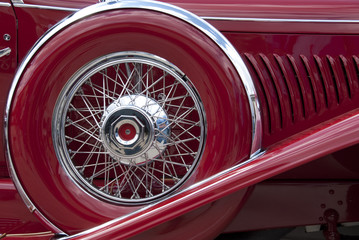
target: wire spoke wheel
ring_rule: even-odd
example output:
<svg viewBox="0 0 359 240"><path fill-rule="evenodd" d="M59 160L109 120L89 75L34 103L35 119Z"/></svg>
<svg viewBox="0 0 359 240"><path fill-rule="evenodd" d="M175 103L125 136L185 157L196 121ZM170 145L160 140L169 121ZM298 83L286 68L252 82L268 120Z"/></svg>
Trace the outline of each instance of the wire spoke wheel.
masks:
<svg viewBox="0 0 359 240"><path fill-rule="evenodd" d="M84 66L68 81L58 99L54 110L53 121L53 135L55 151L62 165L72 178L86 191L97 197L111 202L135 204L151 201L160 197L180 186L195 168L201 155L205 139L205 121L200 99L191 83L180 70L170 63L154 55L140 52L123 52L105 56L95 60Z"/></svg>
<svg viewBox="0 0 359 240"><path fill-rule="evenodd" d="M76 234L112 220L139 211L149 204L154 205L167 199L176 206L176 194L201 182L250 158L256 117L252 114L247 87L250 80L245 65L224 36L200 18L180 8L156 1L119 1L99 4L79 11L60 23L39 39L18 70L7 101L5 122L8 158L12 178L27 206L46 227L57 233ZM212 239L223 230L245 198L240 194L216 201L163 225L163 230L156 229L145 238L150 239L158 238L169 239L179 236L191 237L194 232L200 238Z"/></svg>

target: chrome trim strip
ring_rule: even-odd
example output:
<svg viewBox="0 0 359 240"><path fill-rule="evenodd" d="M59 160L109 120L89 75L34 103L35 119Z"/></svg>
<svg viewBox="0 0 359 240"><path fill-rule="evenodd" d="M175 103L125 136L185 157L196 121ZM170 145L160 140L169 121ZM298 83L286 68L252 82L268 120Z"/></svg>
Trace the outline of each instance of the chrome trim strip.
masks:
<svg viewBox="0 0 359 240"><path fill-rule="evenodd" d="M0 2L0 7L11 7L11 4L9 3Z"/></svg>
<svg viewBox="0 0 359 240"><path fill-rule="evenodd" d="M201 18L205 20L222 21L237 21L258 22L264 22L281 23L285 22L292 23L359 23L359 20L350 20L332 19L334 20L328 19L290 19L270 18L245 18L225 17L218 17L202 16Z"/></svg>
<svg viewBox="0 0 359 240"><path fill-rule="evenodd" d="M220 32L207 22L195 15L181 8L165 3L155 1L141 0L125 0L119 1L106 2L93 5L75 13L69 17L61 21L52 28L38 40L20 65L10 89L6 105L4 124L6 148L8 160L12 177L15 184L21 196L27 204L30 209L36 209L36 207L31 201L22 187L14 169L10 153L9 138L9 124L8 120L11 107L12 99L19 81L28 64L42 46L61 30L77 21L97 13L113 10L130 8L150 10L160 12L180 19L192 25L202 32L215 42L223 51L232 62L238 73L241 78L248 96L249 104L252 116L252 137L251 158L261 150L262 126L258 97L250 74L244 62L234 47Z"/></svg>
<svg viewBox="0 0 359 240"><path fill-rule="evenodd" d="M4 56L6 56L10 54L11 53L11 49L12 48L8 47L4 49L1 49L0 52L0 58Z"/></svg>
<svg viewBox="0 0 359 240"><path fill-rule="evenodd" d="M14 4L24 4L24 1L22 0L12 0L10 1Z"/></svg>
<svg viewBox="0 0 359 240"><path fill-rule="evenodd" d="M16 7L23 8L31 8L42 9L53 10L64 11L75 12L79 10L80 9L74 8L58 7L52 6L40 5L30 4L18 3L14 3L15 8Z"/></svg>

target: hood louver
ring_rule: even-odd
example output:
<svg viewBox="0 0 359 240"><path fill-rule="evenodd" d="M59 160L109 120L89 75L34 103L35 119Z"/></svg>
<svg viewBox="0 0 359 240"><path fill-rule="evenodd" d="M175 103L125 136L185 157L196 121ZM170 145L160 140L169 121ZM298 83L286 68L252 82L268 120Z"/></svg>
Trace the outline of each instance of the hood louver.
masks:
<svg viewBox="0 0 359 240"><path fill-rule="evenodd" d="M299 132L305 126L319 118L322 120L327 118L329 119L333 112L337 112L346 102L351 101L359 94L359 58L356 56L332 56L326 55L322 56L316 55L308 56L300 55L294 56L289 54L285 55L269 54L265 54L261 53L257 54L244 53L244 58L253 76L260 100L263 118L264 136L273 136L277 133L283 132L286 128L291 133Z"/></svg>

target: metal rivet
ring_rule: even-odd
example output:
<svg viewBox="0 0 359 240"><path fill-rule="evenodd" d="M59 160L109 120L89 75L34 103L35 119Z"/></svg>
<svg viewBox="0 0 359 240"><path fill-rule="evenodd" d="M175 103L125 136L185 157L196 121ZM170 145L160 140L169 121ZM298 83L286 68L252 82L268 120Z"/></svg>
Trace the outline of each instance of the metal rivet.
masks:
<svg viewBox="0 0 359 240"><path fill-rule="evenodd" d="M9 34L4 34L3 38L4 38L5 41L10 41L11 37Z"/></svg>

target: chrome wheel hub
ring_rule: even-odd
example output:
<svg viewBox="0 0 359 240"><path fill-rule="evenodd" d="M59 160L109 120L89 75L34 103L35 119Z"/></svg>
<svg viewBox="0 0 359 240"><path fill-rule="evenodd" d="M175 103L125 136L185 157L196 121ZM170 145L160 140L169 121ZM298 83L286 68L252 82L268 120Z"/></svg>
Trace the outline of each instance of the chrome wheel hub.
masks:
<svg viewBox="0 0 359 240"><path fill-rule="evenodd" d="M104 113L101 128L101 137L104 147L113 158L124 164L134 164L139 165L150 161L160 155L166 148L165 144L170 135L170 129L167 116L165 112L158 103L154 100L142 95L128 95L122 97L110 105Z"/></svg>

